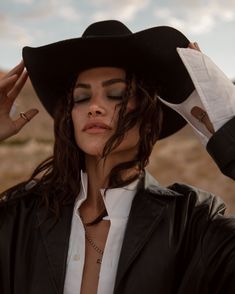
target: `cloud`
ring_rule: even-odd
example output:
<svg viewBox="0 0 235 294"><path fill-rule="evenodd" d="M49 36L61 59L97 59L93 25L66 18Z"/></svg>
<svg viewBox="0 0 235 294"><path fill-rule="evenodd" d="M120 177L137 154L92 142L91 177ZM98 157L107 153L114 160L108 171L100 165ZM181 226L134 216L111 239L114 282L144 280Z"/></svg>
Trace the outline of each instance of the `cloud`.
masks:
<svg viewBox="0 0 235 294"><path fill-rule="evenodd" d="M18 14L18 17L25 19L29 19L36 20L50 18L50 19L55 18L61 19L66 21L75 22L79 20L81 16L77 9L76 8L70 0L43 0L41 1L35 2L33 6L30 7L26 12ZM32 0L16 0L19 1L34 1Z"/></svg>
<svg viewBox="0 0 235 294"><path fill-rule="evenodd" d="M120 1L114 0L94 0L90 1L97 7L97 12L95 12L92 16L93 20L98 21L98 20L109 19L118 19L122 21L130 21L134 19L138 13L149 5L150 1L148 0L145 1L141 0L118 0Z"/></svg>
<svg viewBox="0 0 235 294"><path fill-rule="evenodd" d="M205 1L203 4L199 1L193 1L177 0L171 8L162 6L157 8L154 13L156 17L167 24L177 28L186 32L197 34L206 33L212 30L217 25L219 21L223 21L227 22L235 20L235 0L221 1L217 0L211 1Z"/></svg>
<svg viewBox="0 0 235 294"><path fill-rule="evenodd" d="M57 13L57 16L65 20L70 21L75 21L75 22L79 20L80 16L80 15L73 7L68 5L64 5L64 6L59 8L56 13Z"/></svg>
<svg viewBox="0 0 235 294"><path fill-rule="evenodd" d="M16 17L26 20L30 20L58 19L69 22L77 22L88 18L96 21L99 20L108 19L112 18L117 19L124 21L130 21L134 19L138 13L149 6L151 0L92 0L77 2L77 0L43 0L39 1L31 0L11 0L18 4L32 4L25 6L24 5L25 9L20 9L18 13L16 13ZM90 13L85 10L88 6L90 9Z"/></svg>
<svg viewBox="0 0 235 294"><path fill-rule="evenodd" d="M0 15L0 31L1 39L11 43L18 44L22 46L32 41L32 38L28 31L24 28L14 23L12 23L10 19L5 16Z"/></svg>
<svg viewBox="0 0 235 294"><path fill-rule="evenodd" d="M35 1L33 0L15 0L13 1L17 4L27 4L28 5L33 3Z"/></svg>

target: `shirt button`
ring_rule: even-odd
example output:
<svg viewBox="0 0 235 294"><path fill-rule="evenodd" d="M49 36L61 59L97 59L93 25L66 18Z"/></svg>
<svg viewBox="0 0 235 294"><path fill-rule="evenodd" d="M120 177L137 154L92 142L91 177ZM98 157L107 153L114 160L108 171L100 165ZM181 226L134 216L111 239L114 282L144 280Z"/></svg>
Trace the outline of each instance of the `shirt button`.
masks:
<svg viewBox="0 0 235 294"><path fill-rule="evenodd" d="M77 254L75 254L73 258L74 261L79 261L80 260L80 256Z"/></svg>

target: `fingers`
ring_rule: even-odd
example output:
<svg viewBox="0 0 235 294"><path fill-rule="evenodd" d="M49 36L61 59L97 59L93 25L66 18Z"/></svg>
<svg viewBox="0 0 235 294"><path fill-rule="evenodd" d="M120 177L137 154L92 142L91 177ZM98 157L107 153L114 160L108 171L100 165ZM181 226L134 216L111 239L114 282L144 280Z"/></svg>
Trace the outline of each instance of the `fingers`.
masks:
<svg viewBox="0 0 235 294"><path fill-rule="evenodd" d="M194 44L195 46L198 51L202 51L201 50L197 42L194 42Z"/></svg>
<svg viewBox="0 0 235 294"><path fill-rule="evenodd" d="M18 95L22 89L25 84L26 80L27 80L28 76L27 72L23 72L22 74L15 84L13 88L9 91L7 96L12 100L16 100L15 99Z"/></svg>
<svg viewBox="0 0 235 294"><path fill-rule="evenodd" d="M27 79L28 75L26 71L24 71L24 64L22 60L18 65L5 75L0 81L0 96L1 108L4 107L3 104L8 106L6 110L10 107L24 86Z"/></svg>
<svg viewBox="0 0 235 294"><path fill-rule="evenodd" d="M1 94L9 92L12 87L13 87L16 82L18 78L18 77L15 73L14 75L7 77L2 78L0 82L0 95L2 96Z"/></svg>
<svg viewBox="0 0 235 294"><path fill-rule="evenodd" d="M195 49L193 50L201 51L201 50L197 42L192 43L191 41L188 46L188 48Z"/></svg>
<svg viewBox="0 0 235 294"><path fill-rule="evenodd" d="M14 121L15 129L17 134L33 117L37 115L38 111L37 109L32 109L24 113L21 113L19 118Z"/></svg>
<svg viewBox="0 0 235 294"><path fill-rule="evenodd" d="M21 62L8 72L5 76L6 78L11 76L15 74L18 74L16 75L20 76L24 69L24 64L22 59Z"/></svg>
<svg viewBox="0 0 235 294"><path fill-rule="evenodd" d="M22 60L21 62L4 76L0 81L0 88L1 94L8 94L8 93L14 86L16 82L20 84L18 85L22 87L24 84L21 86L22 82L24 81L25 84L25 79L27 75L24 72L23 74L24 68L24 64Z"/></svg>
<svg viewBox="0 0 235 294"><path fill-rule="evenodd" d="M209 118L208 114L204 110L199 107L196 106L191 109L191 114L198 120L203 124L204 124L206 128L207 128L209 132L213 134L215 132L214 129L214 128Z"/></svg>

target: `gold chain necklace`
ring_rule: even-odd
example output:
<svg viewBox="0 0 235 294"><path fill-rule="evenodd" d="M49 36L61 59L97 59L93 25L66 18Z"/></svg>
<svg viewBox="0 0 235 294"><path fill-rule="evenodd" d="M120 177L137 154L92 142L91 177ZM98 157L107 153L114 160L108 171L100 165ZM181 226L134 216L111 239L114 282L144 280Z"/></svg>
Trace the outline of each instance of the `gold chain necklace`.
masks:
<svg viewBox="0 0 235 294"><path fill-rule="evenodd" d="M97 245L91 238L87 233L87 230L85 225L84 227L85 233L85 237L88 242L92 247L95 251L101 255L101 258L98 258L96 262L97 264L101 264L102 262L103 253L104 251L97 246Z"/></svg>
<svg viewBox="0 0 235 294"><path fill-rule="evenodd" d="M107 211L105 208L101 213L101 214L96 217L93 221L86 223L84 221L83 217L80 215L81 220L84 226L85 233L85 237L88 242L91 246L97 253L101 255L101 257L97 259L96 263L99 264L103 263L102 262L103 253L104 251L100 248L97 245L92 239L89 235L87 231L87 227L90 226L94 225L102 221L103 217L107 216Z"/></svg>

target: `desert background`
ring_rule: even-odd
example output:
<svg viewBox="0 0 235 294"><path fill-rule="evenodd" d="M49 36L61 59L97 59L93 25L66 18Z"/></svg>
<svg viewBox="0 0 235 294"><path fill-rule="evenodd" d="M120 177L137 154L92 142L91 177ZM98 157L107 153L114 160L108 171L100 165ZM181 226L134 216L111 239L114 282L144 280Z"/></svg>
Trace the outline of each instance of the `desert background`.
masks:
<svg viewBox="0 0 235 294"><path fill-rule="evenodd" d="M154 148L148 168L149 172L156 177L160 184L166 186L175 182L181 182L189 184L211 192L221 197L227 203L227 214L235 214L235 185L234 181L222 175L219 170L189 126L186 126L183 130L172 136L157 143ZM1 161L0 168L0 190L1 192L23 180L27 179L37 165L44 159L52 154L53 142L53 124L52 120L41 105L29 81L28 80L17 101L16 110L16 117L20 111L25 111L32 107L38 108L40 112L20 133L5 141L0 143L0 157ZM5 73L0 72L0 77Z"/></svg>

